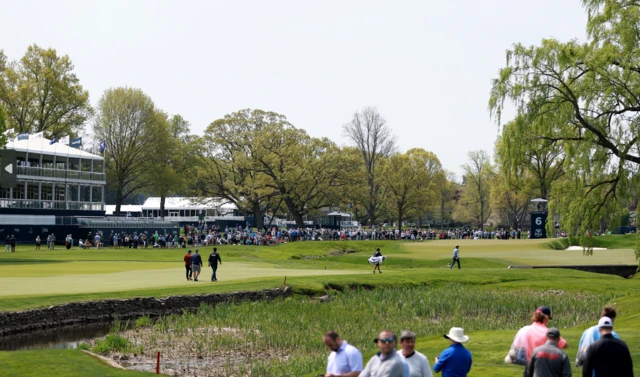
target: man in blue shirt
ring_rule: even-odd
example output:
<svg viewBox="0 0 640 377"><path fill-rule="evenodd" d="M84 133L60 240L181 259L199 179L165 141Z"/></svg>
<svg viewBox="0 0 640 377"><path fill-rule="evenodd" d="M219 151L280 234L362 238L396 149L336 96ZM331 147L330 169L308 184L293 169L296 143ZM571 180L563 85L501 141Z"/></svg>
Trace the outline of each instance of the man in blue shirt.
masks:
<svg viewBox="0 0 640 377"><path fill-rule="evenodd" d="M467 377L472 365L472 354L461 344L468 341L469 337L465 335L462 328L453 327L444 337L450 340L451 346L443 351L440 356L435 358L435 363L433 370L437 373L442 371L442 377Z"/></svg>
<svg viewBox="0 0 640 377"><path fill-rule="evenodd" d="M575 364L577 367L583 365L586 357L586 353L590 345L594 343L600 339L600 333L598 325L595 325L584 331L580 340L578 348L578 352L576 358ZM614 308L609 306L604 306L601 312L601 318L606 317L610 318L614 322L617 314ZM612 331L611 334L614 338L619 339L618 334L614 331Z"/></svg>
<svg viewBox="0 0 640 377"><path fill-rule="evenodd" d="M363 360L362 355L358 349L340 338L340 336L334 331L329 331L324 334L323 340L327 347L332 351L328 358L326 373L325 377L358 377L363 369Z"/></svg>
<svg viewBox="0 0 640 377"><path fill-rule="evenodd" d="M450 266L450 268L451 270L456 262L457 262L458 266L458 269L461 269L460 265L459 254L459 247L460 246L456 245L454 250L453 251L453 259Z"/></svg>

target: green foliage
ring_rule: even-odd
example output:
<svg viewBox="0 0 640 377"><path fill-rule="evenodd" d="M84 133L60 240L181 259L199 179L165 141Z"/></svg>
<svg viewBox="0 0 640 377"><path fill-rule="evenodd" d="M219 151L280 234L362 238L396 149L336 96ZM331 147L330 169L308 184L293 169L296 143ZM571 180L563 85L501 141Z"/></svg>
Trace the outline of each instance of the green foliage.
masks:
<svg viewBox="0 0 640 377"><path fill-rule="evenodd" d="M435 201L435 195L432 185L437 173L442 170L440 163L434 153L415 148L404 154L397 153L382 161L382 172L380 179L388 194L388 204L389 210L394 216L398 223L398 229L402 229L402 222L409 217L423 214Z"/></svg>
<svg viewBox="0 0 640 377"><path fill-rule="evenodd" d="M28 47L27 51L21 60L7 63L6 58L0 51L0 104L4 104L8 117L9 128L13 128L18 132L35 132L44 131L48 135L75 135L91 116L93 111L90 105L88 91L84 90L74 72L74 67L68 55L59 56L54 48L44 49L34 44Z"/></svg>
<svg viewBox="0 0 640 377"><path fill-rule="evenodd" d="M77 349L79 350L83 350L90 351L91 349L90 345L88 343L82 342L77 345Z"/></svg>
<svg viewBox="0 0 640 377"><path fill-rule="evenodd" d="M565 328L596 321L601 306L612 298L611 294L563 293L535 290L512 291L451 283L438 287L397 287L369 290L347 290L338 295L332 295L330 303L320 303L305 297L262 302L225 303L214 307L203 305L194 313L166 317L149 330L153 335L138 337L138 339L155 339L156 343L172 349L183 343L194 344L202 357L242 349L245 354L260 354L277 350L288 355L287 360L273 358L268 363L258 360L243 361L254 376L258 371L270 376L299 376L325 367L327 351L320 338L327 329L333 329L365 354L370 354L376 349L371 340L378 329L389 328L397 333L405 329L411 329L420 337L441 335L453 326L462 326L467 333L482 330L511 330L511 337L520 326L528 323L532 312L542 302L551 307L554 314L554 326ZM233 370L239 366L232 360L228 367ZM212 332L213 328L233 330ZM345 320L344 313L349 313L349 319Z"/></svg>
<svg viewBox="0 0 640 377"><path fill-rule="evenodd" d="M96 140L104 141L106 145L105 158L108 185L116 189L116 209L115 214L119 216L120 206L125 198L140 191L153 182L149 178L152 173L160 174L159 170L165 167L155 164L158 153L154 145L161 140L164 132L166 133L166 126L161 115L157 113L152 100L139 89L121 87L109 89L102 96L98 104L98 113L95 120L93 129Z"/></svg>
<svg viewBox="0 0 640 377"><path fill-rule="evenodd" d="M149 316L143 316L136 319L135 323L135 327L138 328L147 327L153 324L153 322Z"/></svg>
<svg viewBox="0 0 640 377"><path fill-rule="evenodd" d="M638 24L640 17L636 4L608 0L583 0L589 14L587 43L572 41L563 43L553 39L545 39L537 46L514 45L507 53L507 63L493 83L489 104L492 113L500 124L505 101L513 103L516 108L516 119L504 128L509 136L506 140L515 152L507 154L520 155L520 161L526 161L527 153L533 150L553 151L549 172L562 161L572 161L561 166L565 173L563 179L553 183L550 198L550 208L554 216L559 216L562 228L582 234L599 229L603 223L615 225L640 179L640 175L635 173L640 163L637 146L640 130L637 120L640 103L636 94L640 88L640 70L637 63L640 58Z"/></svg>
<svg viewBox="0 0 640 377"><path fill-rule="evenodd" d="M6 120L6 114L2 106L0 106L0 148L4 147L6 145L7 141L7 136L5 135L6 127L7 127Z"/></svg>
<svg viewBox="0 0 640 377"><path fill-rule="evenodd" d="M470 221L479 228L483 228L491 213L490 203L490 184L494 173L488 153L482 150L468 152L469 162L462 166L464 173L462 190L460 198L454 214L456 220L465 222Z"/></svg>
<svg viewBox="0 0 640 377"><path fill-rule="evenodd" d="M114 333L110 333L103 339L98 339L95 345L92 349L92 352L104 355L115 352L124 353L132 353L136 351L136 347L126 338Z"/></svg>

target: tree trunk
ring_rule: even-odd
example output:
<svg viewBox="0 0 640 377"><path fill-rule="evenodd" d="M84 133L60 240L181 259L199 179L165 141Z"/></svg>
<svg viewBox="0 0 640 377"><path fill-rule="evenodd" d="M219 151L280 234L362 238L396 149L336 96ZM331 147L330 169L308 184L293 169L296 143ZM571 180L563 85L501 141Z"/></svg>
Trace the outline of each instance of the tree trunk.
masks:
<svg viewBox="0 0 640 377"><path fill-rule="evenodd" d="M290 198L285 197L284 200L291 215L296 223L296 226L300 229L304 228L305 226L302 216L302 214L296 207L293 202Z"/></svg>
<svg viewBox="0 0 640 377"><path fill-rule="evenodd" d="M259 232L263 230L264 226L264 218L261 207L259 201L256 201L252 203L252 210L254 217L256 220L256 228L257 228Z"/></svg>
<svg viewBox="0 0 640 377"><path fill-rule="evenodd" d="M398 228L399 232L402 232L402 228L403 216L404 212L401 206L398 210Z"/></svg>
<svg viewBox="0 0 640 377"><path fill-rule="evenodd" d="M114 216L120 216L121 207L123 199L122 196L122 188L118 187L116 194L116 206L114 214Z"/></svg>
<svg viewBox="0 0 640 377"><path fill-rule="evenodd" d="M166 197L165 195L161 195L160 200L160 211L161 217L164 221L165 215L164 216L165 211L165 207Z"/></svg>

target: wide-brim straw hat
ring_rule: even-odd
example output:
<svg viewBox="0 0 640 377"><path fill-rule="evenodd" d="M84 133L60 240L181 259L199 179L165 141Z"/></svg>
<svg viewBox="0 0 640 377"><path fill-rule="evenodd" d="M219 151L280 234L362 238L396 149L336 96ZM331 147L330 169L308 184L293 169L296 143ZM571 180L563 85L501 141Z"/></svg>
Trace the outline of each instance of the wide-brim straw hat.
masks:
<svg viewBox="0 0 640 377"><path fill-rule="evenodd" d="M464 335L464 331L463 328L455 327L454 327L450 329L449 333L444 335L445 338L452 340L459 343L464 343L468 341L469 340L468 336Z"/></svg>

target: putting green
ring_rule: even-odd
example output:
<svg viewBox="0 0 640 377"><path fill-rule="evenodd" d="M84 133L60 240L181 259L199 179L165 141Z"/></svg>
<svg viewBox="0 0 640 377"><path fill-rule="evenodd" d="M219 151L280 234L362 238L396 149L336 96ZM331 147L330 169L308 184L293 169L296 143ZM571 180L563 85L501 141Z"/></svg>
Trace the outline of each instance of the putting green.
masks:
<svg viewBox="0 0 640 377"><path fill-rule="evenodd" d="M40 277L83 274L81 275L98 274L104 274L128 271L147 270L175 269L181 262L123 262L119 261L77 262L48 263L0 264L0 276L5 277Z"/></svg>
<svg viewBox="0 0 640 377"><path fill-rule="evenodd" d="M184 268L179 268L126 271L97 274L84 274L81 268L76 270L77 274L69 274L62 276L30 277L0 277L0 297L17 296L86 293L121 291L146 288L171 287L196 284L212 284L210 280L211 268L203 268L201 281L196 283L186 281ZM362 271L343 270L335 271L327 270L291 269L268 267L256 267L256 264L228 262L218 268L218 278L225 281L240 280L260 277L330 275L340 275L370 273L370 270ZM28 266L24 268L39 268L42 266ZM64 263L68 266L74 263ZM171 264L174 268L176 263Z"/></svg>
<svg viewBox="0 0 640 377"><path fill-rule="evenodd" d="M534 265L594 265L617 264L636 264L634 250L628 249L596 250L592 256L584 256L582 250L552 250L544 248L542 244L549 241L548 239L541 240L440 240L426 243L410 242L402 244L408 253L393 255L396 257L433 260L438 259L451 258L453 249L456 245L460 245L460 258L484 258L505 261L511 264Z"/></svg>

